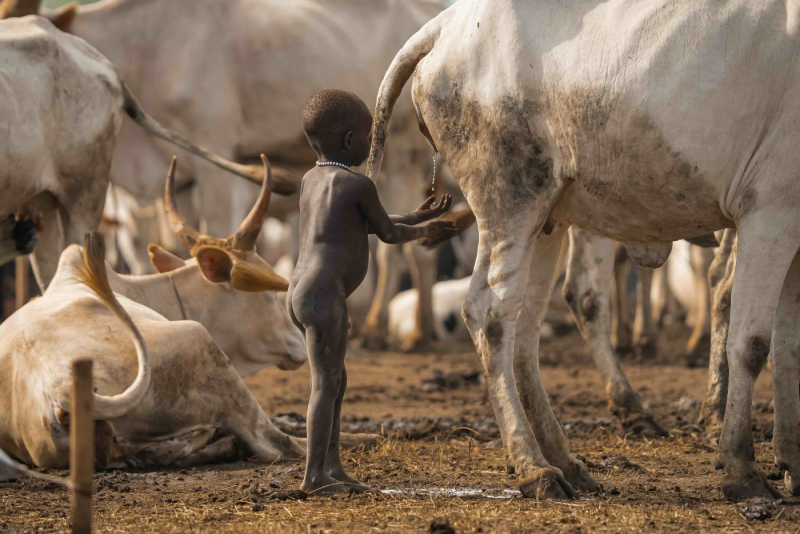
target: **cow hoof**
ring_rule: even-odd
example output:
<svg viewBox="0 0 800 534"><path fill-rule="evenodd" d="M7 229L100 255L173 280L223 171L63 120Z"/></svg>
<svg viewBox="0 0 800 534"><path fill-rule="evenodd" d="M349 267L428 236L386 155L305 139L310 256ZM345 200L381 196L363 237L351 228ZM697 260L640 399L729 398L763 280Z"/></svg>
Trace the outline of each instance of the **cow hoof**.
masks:
<svg viewBox="0 0 800 534"><path fill-rule="evenodd" d="M431 340L425 336L418 332L407 335L403 339L400 348L401 352L408 353L415 353L424 352L430 349L431 345Z"/></svg>
<svg viewBox="0 0 800 534"><path fill-rule="evenodd" d="M784 480L786 488L794 497L800 497L800 475L793 477L790 471L791 470L787 470L784 477Z"/></svg>
<svg viewBox="0 0 800 534"><path fill-rule="evenodd" d="M723 478L721 490L726 499L732 502L740 502L755 497L768 499L770 500L782 498L781 494L770 484L765 475L752 464L745 464L735 472L726 473Z"/></svg>
<svg viewBox="0 0 800 534"><path fill-rule="evenodd" d="M15 248L20 254L25 255L33 253L36 243L36 225L34 221L30 220L21 220L16 222L13 231L13 236L15 240Z"/></svg>
<svg viewBox="0 0 800 534"><path fill-rule="evenodd" d="M648 338L646 339L637 341L635 348L636 355L639 359L646 360L653 359L656 355L656 340L652 338Z"/></svg>
<svg viewBox="0 0 800 534"><path fill-rule="evenodd" d="M552 467L537 467L539 468L525 469L526 473L520 480L520 490L524 497L540 500L553 499L563 500L576 498L577 494L573 487L567 482L560 470Z"/></svg>
<svg viewBox="0 0 800 534"><path fill-rule="evenodd" d="M663 437L668 437L668 431L661 426L650 413L645 411L640 413L633 413L621 420L621 425L624 433L629 433L652 437L656 436Z"/></svg>
<svg viewBox="0 0 800 534"><path fill-rule="evenodd" d="M572 458L570 464L566 469L562 469L565 478L573 488L584 493L588 493L592 494L602 492L602 486L593 479L583 462L575 458Z"/></svg>

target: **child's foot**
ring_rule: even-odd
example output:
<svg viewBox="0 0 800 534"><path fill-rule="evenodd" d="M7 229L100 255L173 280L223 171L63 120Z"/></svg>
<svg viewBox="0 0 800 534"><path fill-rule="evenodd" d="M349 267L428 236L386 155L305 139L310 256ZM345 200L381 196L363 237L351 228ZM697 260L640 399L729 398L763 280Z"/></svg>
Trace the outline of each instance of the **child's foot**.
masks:
<svg viewBox="0 0 800 534"><path fill-rule="evenodd" d="M347 486L341 483L341 481L327 475L323 475L312 479L306 478L301 485L300 489L311 495L332 495L336 493L349 493L350 491Z"/></svg>
<svg viewBox="0 0 800 534"><path fill-rule="evenodd" d="M352 493L365 493L369 488L365 485L361 483L356 479L348 475L342 470L342 469L328 473L331 477L345 485Z"/></svg>

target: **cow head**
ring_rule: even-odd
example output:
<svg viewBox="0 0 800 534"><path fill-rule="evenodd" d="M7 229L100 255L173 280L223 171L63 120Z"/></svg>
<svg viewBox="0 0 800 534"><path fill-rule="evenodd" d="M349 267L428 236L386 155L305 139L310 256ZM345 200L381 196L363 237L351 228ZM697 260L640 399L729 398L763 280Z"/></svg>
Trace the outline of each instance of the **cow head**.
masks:
<svg viewBox="0 0 800 534"><path fill-rule="evenodd" d="M171 228L192 253L193 258L185 261L155 245L149 247L151 261L158 271L164 273L189 265L194 266L198 275L176 287L186 318L197 321L204 325L215 341L229 357L241 375L245 376L273 363L284 370L298 368L307 358L302 335L278 300L275 292L288 290L288 282L280 276L255 251L255 242L267 212L271 191L271 170L266 158L262 156L265 166L265 176L258 200L237 231L228 238L220 239L202 234L189 225L179 211L174 195L174 177L176 161L173 157L165 190L165 200L167 217Z"/></svg>

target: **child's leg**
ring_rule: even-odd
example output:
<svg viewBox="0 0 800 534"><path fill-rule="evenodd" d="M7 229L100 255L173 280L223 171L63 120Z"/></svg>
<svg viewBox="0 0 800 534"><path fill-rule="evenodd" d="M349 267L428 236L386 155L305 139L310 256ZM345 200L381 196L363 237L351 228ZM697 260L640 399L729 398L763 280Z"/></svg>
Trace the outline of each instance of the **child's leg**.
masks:
<svg viewBox="0 0 800 534"><path fill-rule="evenodd" d="M347 375L346 370L343 366L340 389L334 409L334 413L333 424L326 462L326 473L335 479L346 484L349 490L355 492L360 493L366 491L367 487L354 478L346 474L341 464L339 439L340 435L340 418L342 401L346 390L347 382Z"/></svg>
<svg viewBox="0 0 800 534"><path fill-rule="evenodd" d="M325 472L326 459L331 442L332 431L336 428L336 444L338 450L338 419L337 400L341 392L347 329L347 315L338 311L344 309L344 301L339 307L336 302L332 307L332 313L323 313L313 318L315 324L306 324L306 340L312 379L312 389L307 418L307 433L308 437L306 473L301 489L318 494L349 491L346 487Z"/></svg>

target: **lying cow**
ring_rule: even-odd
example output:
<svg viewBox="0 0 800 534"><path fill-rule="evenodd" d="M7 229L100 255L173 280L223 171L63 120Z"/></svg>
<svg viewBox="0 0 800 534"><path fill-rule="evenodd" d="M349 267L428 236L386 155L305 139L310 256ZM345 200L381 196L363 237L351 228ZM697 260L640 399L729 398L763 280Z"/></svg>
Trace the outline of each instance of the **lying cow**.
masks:
<svg viewBox="0 0 800 534"><path fill-rule="evenodd" d="M79 242L84 233L95 230L101 221L112 158L124 113L150 134L178 145L227 171L260 183L261 169L230 162L211 153L176 133L163 128L143 111L110 62L85 41L62 32L43 17L33 16L0 20L0 73L4 82L0 85L0 181L4 186L0 207L0 221L15 213L17 221L29 220L37 227L35 247L32 239L20 239L18 234L24 237L26 228L12 229L12 237L0 242L0 261L9 261L13 256L33 251L32 264L39 285L44 291L55 274L59 257L66 244ZM7 233L0 229L0 237Z"/></svg>
<svg viewBox="0 0 800 534"><path fill-rule="evenodd" d="M753 386L772 348L776 415L774 442L778 467L787 471L787 489L800 496L800 396L797 385L799 349L797 319L800 314L800 183L796 178L800 86L795 76L800 48L798 11L782 2L698 1L674 3L666 11L660 2L604 2L589 4L500 0L461 0L419 31L397 55L382 84L376 109L370 176L379 170L392 104L406 81L415 73L412 91L423 133L447 159L476 216L480 234L478 258L463 313L486 370L489 393L508 454L517 467L522 493L541 497L574 495L574 485L589 491L598 488L581 463L571 457L567 443L547 401L538 368L538 329L548 300L564 232L572 224L623 242L635 263L651 268L664 264L673 241L735 226L738 240L727 349L731 376L717 466L724 470L722 491L729 500L779 496L756 464L750 420Z"/></svg>
<svg viewBox="0 0 800 534"><path fill-rule="evenodd" d="M306 360L302 339L272 293L288 286L252 249L269 200L269 179L265 180L260 199L236 234L222 241L205 236L186 226L168 194L173 181L174 163L166 191L171 223L193 247L195 258L186 262L158 248L152 249L153 262L163 274L139 277L118 275L103 263L103 242L95 235L89 238L83 251L76 245L64 250L54 281L41 298L33 300L0 326L0 364L6 370L0 378L0 448L24 463L57 468L68 465L70 364L77 356L94 358L97 461L101 466L186 465L235 457L240 450L266 461L304 455L304 440L288 436L275 428L240 378L270 364L292 369Z"/></svg>

